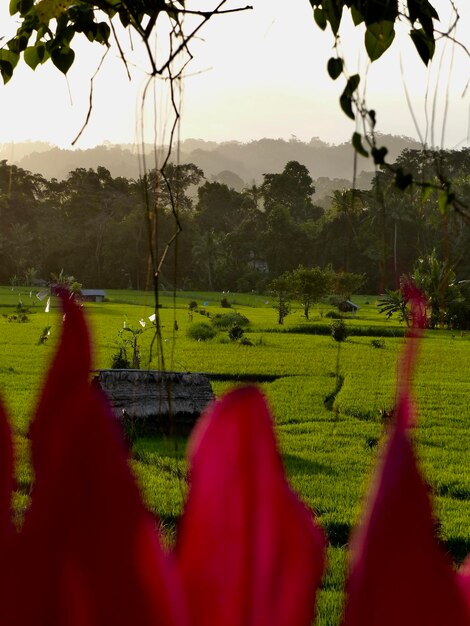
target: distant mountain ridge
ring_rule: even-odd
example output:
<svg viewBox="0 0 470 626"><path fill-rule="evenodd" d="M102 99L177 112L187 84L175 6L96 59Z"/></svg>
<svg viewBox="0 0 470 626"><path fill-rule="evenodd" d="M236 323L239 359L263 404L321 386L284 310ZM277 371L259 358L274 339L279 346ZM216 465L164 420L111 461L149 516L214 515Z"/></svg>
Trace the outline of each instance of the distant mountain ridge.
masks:
<svg viewBox="0 0 470 626"><path fill-rule="evenodd" d="M330 145L316 138L307 143L294 139L289 140L265 138L244 143L233 141L220 143L198 139L189 139L181 142L179 149L180 163L192 162L202 169L208 180L214 180L222 173L234 173L247 185L261 182L263 174L281 172L288 161L295 160L306 166L314 180L323 177L352 181L354 166L354 153L351 144ZM0 144L0 159L4 159L34 173L39 173L48 179L55 178L59 180L66 178L69 172L79 167L96 169L99 165L106 167L114 177L121 176L135 180L142 172L142 149L129 144L106 144L84 150L74 150L62 149L43 142L27 142L16 144ZM389 149L388 160L392 163L405 148L419 149L420 144L409 137L382 135L378 137L380 145L384 145ZM374 171L373 161L357 155L357 174ZM153 166L153 146L145 145L145 152L148 169ZM165 148L159 148L159 153L163 154ZM363 180L371 180L368 174Z"/></svg>

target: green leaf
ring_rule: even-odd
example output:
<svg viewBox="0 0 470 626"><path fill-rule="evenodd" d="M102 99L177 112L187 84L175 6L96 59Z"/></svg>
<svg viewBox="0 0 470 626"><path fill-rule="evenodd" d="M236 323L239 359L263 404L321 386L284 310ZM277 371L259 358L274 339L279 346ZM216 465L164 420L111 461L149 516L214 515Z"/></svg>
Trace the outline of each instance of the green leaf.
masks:
<svg viewBox="0 0 470 626"><path fill-rule="evenodd" d="M41 64L42 64L50 58L50 55L46 47L43 43L39 42L36 45L36 47L37 53Z"/></svg>
<svg viewBox="0 0 470 626"><path fill-rule="evenodd" d="M408 7L409 19L412 25L418 20L424 31L430 38L434 39L433 26L433 19L439 20L438 14L432 5L426 0L408 0L407 3Z"/></svg>
<svg viewBox="0 0 470 626"><path fill-rule="evenodd" d="M110 28L107 23L103 22L100 22L97 27L96 41L102 44L106 45L109 41L109 39L111 32Z"/></svg>
<svg viewBox="0 0 470 626"><path fill-rule="evenodd" d="M9 12L11 16L17 13L19 9L18 8L19 0L10 0L9 8Z"/></svg>
<svg viewBox="0 0 470 626"><path fill-rule="evenodd" d="M348 95L343 92L343 93L340 97L340 106L343 111L347 116L353 120L355 119L355 116L352 107L352 100L351 96Z"/></svg>
<svg viewBox="0 0 470 626"><path fill-rule="evenodd" d="M2 60L0 58L0 72L5 85L6 85L11 78L13 74L13 66L8 61Z"/></svg>
<svg viewBox="0 0 470 626"><path fill-rule="evenodd" d="M364 18L360 11L354 6L351 6L350 13L351 11L351 16L353 20L354 25L357 26L363 22Z"/></svg>
<svg viewBox="0 0 470 626"><path fill-rule="evenodd" d="M56 48L51 51L51 59L53 63L63 74L67 74L68 71L72 65L75 57L74 51L70 48L63 46L65 47L60 48Z"/></svg>
<svg viewBox="0 0 470 626"><path fill-rule="evenodd" d="M97 25L93 23L89 25L88 29L87 29L83 31L85 35L90 42L92 42L96 40L97 32L98 32Z"/></svg>
<svg viewBox="0 0 470 626"><path fill-rule="evenodd" d="M349 79L347 83L346 88L351 95L355 92L358 87L360 82L360 78L359 74L353 74Z"/></svg>
<svg viewBox="0 0 470 626"><path fill-rule="evenodd" d="M399 15L398 8L398 0L348 0L348 4L352 3L358 11L363 17L367 27L375 23L386 21L395 22Z"/></svg>
<svg viewBox="0 0 470 626"><path fill-rule="evenodd" d="M31 35L20 34L13 38L8 41L7 44L8 47L13 53L18 54L26 49L30 36Z"/></svg>
<svg viewBox="0 0 470 626"><path fill-rule="evenodd" d="M362 137L360 133L356 132L354 132L352 138L352 143L357 153L367 158L369 154L364 148L362 144Z"/></svg>
<svg viewBox="0 0 470 626"><path fill-rule="evenodd" d="M427 65L432 58L434 54L435 48L435 42L433 37L429 37L424 31L423 29L414 29L410 31L410 36L423 62Z"/></svg>
<svg viewBox="0 0 470 626"><path fill-rule="evenodd" d="M22 16L26 15L30 11L34 4L34 0L10 0L9 7L10 16L18 13Z"/></svg>
<svg viewBox="0 0 470 626"><path fill-rule="evenodd" d="M366 50L371 61L377 60L389 48L393 41L395 36L394 23L387 21L382 21L368 26L365 35L365 44Z"/></svg>
<svg viewBox="0 0 470 626"><path fill-rule="evenodd" d="M321 30L325 30L327 26L327 17L325 11L320 7L316 7L314 10L314 18L316 23L319 27Z"/></svg>
<svg viewBox="0 0 470 626"><path fill-rule="evenodd" d="M124 28L128 27L130 23L130 18L128 13L125 9L121 7L119 11L119 18Z"/></svg>
<svg viewBox="0 0 470 626"><path fill-rule="evenodd" d="M326 12L327 19L330 24L333 33L335 36L338 32L342 16L343 4L339 5L336 0L323 0L323 7Z"/></svg>
<svg viewBox="0 0 470 626"><path fill-rule="evenodd" d="M5 48L1 48L3 49L0 49L0 60L3 61L10 63L13 69L15 68L18 62L19 58L19 54Z"/></svg>
<svg viewBox="0 0 470 626"><path fill-rule="evenodd" d="M384 165L385 161L385 156L387 155L388 151L386 147L378 148L373 147L371 151L372 156L374 161L374 164L379 165Z"/></svg>
<svg viewBox="0 0 470 626"><path fill-rule="evenodd" d="M75 28L71 25L63 29L59 33L59 29L57 30L56 35L56 39L62 42L62 47L69 47L69 45L76 33Z"/></svg>
<svg viewBox="0 0 470 626"><path fill-rule="evenodd" d="M360 76L356 74L350 77L343 92L340 97L340 105L344 113L350 118L354 120L355 118L354 113L352 107L352 97L358 86L360 81Z"/></svg>
<svg viewBox="0 0 470 626"><path fill-rule="evenodd" d="M27 65L33 70L35 70L37 66L41 63L36 46L31 46L26 48L24 52L24 59Z"/></svg>
<svg viewBox="0 0 470 626"><path fill-rule="evenodd" d="M327 68L328 73L333 80L335 80L341 75L343 67L343 60L340 58L332 58L328 59Z"/></svg>
<svg viewBox="0 0 470 626"><path fill-rule="evenodd" d="M51 19L55 18L59 18L70 6L73 2L73 0L41 0L35 5L35 9L40 21L46 25Z"/></svg>
<svg viewBox="0 0 470 626"><path fill-rule="evenodd" d="M27 48L24 52L24 59L27 65L34 71L38 65L44 63L49 57L46 47L42 42L38 42L35 46L31 46Z"/></svg>

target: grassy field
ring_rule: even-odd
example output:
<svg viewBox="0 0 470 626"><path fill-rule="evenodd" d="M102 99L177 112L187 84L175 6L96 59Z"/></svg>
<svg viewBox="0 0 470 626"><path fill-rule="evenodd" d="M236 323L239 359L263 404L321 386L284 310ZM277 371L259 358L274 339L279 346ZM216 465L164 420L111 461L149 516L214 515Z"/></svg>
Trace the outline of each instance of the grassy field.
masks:
<svg viewBox="0 0 470 626"><path fill-rule="evenodd" d="M211 377L214 391L218 394L247 379L260 383L273 410L282 455L291 483L317 515L329 538L328 570L320 592L317 625L338 624L342 601L348 536L360 510L362 496L376 457L383 428L383 416L393 405L397 354L403 344L403 329L394 319L388 321L377 313L374 297L356 297L360 308L355 318L347 318L347 325L357 333L340 346L340 386L335 377L337 346L330 336L309 334L333 322L325 315L334 308L326 304L316 305L307 323L299 306L286 318L284 327L279 327L269 297L254 295L179 292L161 296L162 346L166 369L207 372ZM418 452L426 476L433 489L441 539L457 565L470 550L470 475L467 464L470 447L470 337L443 331L426 332L414 388L419 404L419 427L415 432ZM0 325L1 329L0 386L13 420L17 444L18 468L18 489L14 499L19 520L27 502L31 482L26 434L31 410L60 333L61 318L53 300L50 313L45 313L45 299L41 302L27 289L0 288ZM149 509L159 515L168 542L172 540L176 518L181 514L185 491L185 439L139 438L134 445L132 465ZM134 330L153 313L152 294L109 290L107 303L86 305L93 336L96 369L110 367L124 322ZM225 330L209 341L194 341L186 336L188 327L200 321L211 323L206 314L189 313L188 302L196 299L200 311L214 315L228 312L219 303L224 294L236 309L251 321L245 335L253 345L242 345L230 341ZM157 367L159 361L157 349L150 350L154 330L141 333L142 367ZM20 298L30 310L28 322L11 321ZM51 334L45 345L38 342L42 332L49 325ZM373 346L374 333L382 338L378 348Z"/></svg>

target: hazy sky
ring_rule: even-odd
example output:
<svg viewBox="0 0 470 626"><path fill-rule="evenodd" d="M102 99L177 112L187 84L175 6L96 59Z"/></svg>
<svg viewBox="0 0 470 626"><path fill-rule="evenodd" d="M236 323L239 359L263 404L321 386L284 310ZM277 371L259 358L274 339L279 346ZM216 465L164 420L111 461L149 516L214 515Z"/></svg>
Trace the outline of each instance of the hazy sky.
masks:
<svg viewBox="0 0 470 626"><path fill-rule="evenodd" d="M308 0L253 0L254 10L215 18L208 24L192 47L195 58L188 69L184 85L181 136L220 141L233 139L243 141L265 137L309 139L316 136L328 142L339 143L349 139L355 127L339 109L338 98L345 84L341 78L334 82L326 75L326 63L331 53L333 39L330 32L322 33L315 25ZM449 148L469 144L469 93L462 96L470 76L470 61L462 49L442 44L429 71L421 64L405 31L398 34L398 45L370 67L367 76L368 105L378 111L378 131L418 137L404 93L406 84L421 134L430 143L441 145L444 111L448 102L444 142ZM34 71L21 63L9 84L0 88L0 143L30 139L48 141L68 148L84 121L88 107L89 81L99 62L103 49L98 45L75 39L73 43L78 58L66 79L49 64ZM86 148L106 141L133 143L139 139L140 109L144 60L135 53L132 59L136 66L131 84L117 55L115 51L109 54L95 83L95 102L92 118L77 146ZM363 36L346 21L342 39L350 73L367 68L365 53L359 49ZM454 0L462 15L457 37L470 47L470 8L468 0ZM163 138L169 118L163 89L157 84L158 139ZM8 2L2 0L0 12L1 34L10 34L15 25L8 14ZM449 19L448 0L433 0L446 28ZM154 126L151 119L152 106L144 116L147 141L152 139ZM244 2L229 1L228 7L242 6ZM434 124L426 123L434 116Z"/></svg>

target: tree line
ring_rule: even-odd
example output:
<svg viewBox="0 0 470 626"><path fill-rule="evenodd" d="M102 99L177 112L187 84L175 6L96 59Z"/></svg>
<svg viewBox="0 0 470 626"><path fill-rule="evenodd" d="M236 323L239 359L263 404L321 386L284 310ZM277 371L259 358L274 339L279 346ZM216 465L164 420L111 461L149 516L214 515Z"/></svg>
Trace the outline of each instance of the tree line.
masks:
<svg viewBox="0 0 470 626"><path fill-rule="evenodd" d="M402 191L395 186L395 175L385 169L377 170L369 191L345 188L333 191L326 209L315 204L315 186L306 166L290 160L281 173L264 173L262 183L237 191L224 183L205 180L203 171L194 164L168 165L164 178L154 170L138 179L113 177L105 167L74 169L64 181L50 180L4 161L0 161L0 283L30 283L39 278L46 279L61 270L76 277L85 287L144 288L149 285L149 223L157 219L158 249L160 255L177 230L175 213L182 231L170 248L162 268L161 281L164 287L241 291L264 291L274 279L297 268L330 268L334 271L364 275L362 292L379 293L399 288L401 275L412 273L420 260L432 255L448 264L457 280L470 279L469 230L465 218L440 203L439 177L435 187L420 187L419 180L432 180L438 163L439 171L452 181L452 193L458 194L463 202L470 200L470 148L452 151L430 152L407 149L400 154L395 166L412 173L416 184Z"/></svg>

